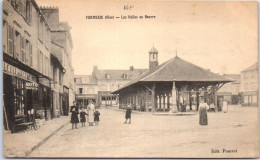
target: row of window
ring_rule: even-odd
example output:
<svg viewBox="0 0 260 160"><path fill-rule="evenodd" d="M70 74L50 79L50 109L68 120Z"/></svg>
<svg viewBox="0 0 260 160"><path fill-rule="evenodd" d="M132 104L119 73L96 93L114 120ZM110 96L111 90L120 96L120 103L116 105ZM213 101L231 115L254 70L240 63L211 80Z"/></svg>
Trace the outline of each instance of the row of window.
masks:
<svg viewBox="0 0 260 160"><path fill-rule="evenodd" d="M123 79L130 79L131 77L131 75L126 74L122 74L121 77ZM109 74L105 74L105 78L107 79L111 79L111 75Z"/></svg>
<svg viewBox="0 0 260 160"><path fill-rule="evenodd" d="M86 93L91 94L95 94L95 89L91 88L83 88L85 89L81 88L78 88L79 95L80 94L85 94L83 93L88 94ZM119 84L117 85L113 84L110 86L110 90L113 91L123 86ZM102 91L107 91L107 85L105 84L103 84L99 86L99 90Z"/></svg>
<svg viewBox="0 0 260 160"><path fill-rule="evenodd" d="M32 54L32 46L31 42L27 39L20 33L14 29L5 21L3 21L3 52L17 59L25 64L26 64L32 67L33 63Z"/></svg>
<svg viewBox="0 0 260 160"><path fill-rule="evenodd" d="M30 0L11 0L11 3L15 10L29 23L33 22L32 21L32 5ZM10 0L9 1L10 3Z"/></svg>
<svg viewBox="0 0 260 160"><path fill-rule="evenodd" d="M93 88L87 88L89 89L83 88L85 89L81 88L78 88L79 95L80 94L95 94L95 89Z"/></svg>
<svg viewBox="0 0 260 160"><path fill-rule="evenodd" d="M51 45L51 32L47 25L43 20L44 19L40 17L38 23L38 37L41 42L49 49L50 49Z"/></svg>
<svg viewBox="0 0 260 160"><path fill-rule="evenodd" d="M38 51L38 61L39 59L38 68L39 70L38 71L45 75L51 76L50 75L50 59L39 50Z"/></svg>
<svg viewBox="0 0 260 160"><path fill-rule="evenodd" d="M11 3L15 10L30 24L32 23L32 7L31 0L11 0ZM41 42L49 49L50 49L51 45L51 32L49 28L45 22L44 21L42 15L40 15L38 23L38 37ZM10 0L9 1L10 3Z"/></svg>

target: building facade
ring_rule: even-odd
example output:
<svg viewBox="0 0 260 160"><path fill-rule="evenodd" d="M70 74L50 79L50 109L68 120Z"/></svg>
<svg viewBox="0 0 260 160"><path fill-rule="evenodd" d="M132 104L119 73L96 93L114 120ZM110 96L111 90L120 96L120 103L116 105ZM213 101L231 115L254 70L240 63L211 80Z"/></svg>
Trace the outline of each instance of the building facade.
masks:
<svg viewBox="0 0 260 160"><path fill-rule="evenodd" d="M60 115L66 115L60 106L64 104L69 105L69 95L71 95L71 99L74 99L73 87L73 77L67 75L73 75L73 69L71 65L71 51L73 46L67 23L60 23L62 29L52 28L45 14L38 5L35 0L4 0L3 3L3 84L3 96L4 104L3 108L4 114L4 128L13 132L26 128L26 124L32 120L30 117L41 119L49 120ZM59 43L53 37L53 33L60 32ZM57 97L61 96L66 103L61 103ZM65 112L69 112L67 106Z"/></svg>
<svg viewBox="0 0 260 160"><path fill-rule="evenodd" d="M5 0L3 3L3 59L4 63L3 72L4 111L4 128L15 132L20 123L26 122L28 114L34 114L38 116L41 116L47 120L51 119L51 109L52 105L51 101L51 89L50 54L51 44L50 37L51 37L49 25L40 10L40 9L34 0Z"/></svg>
<svg viewBox="0 0 260 160"><path fill-rule="evenodd" d="M259 101L258 92L259 91L258 86L258 62L256 62L256 63L242 71L241 72L241 84L240 88L241 100L243 105L255 105L257 106Z"/></svg>
<svg viewBox="0 0 260 160"><path fill-rule="evenodd" d="M130 66L129 70L101 70L96 67L98 66L94 66L93 69L92 75L79 75L75 76L76 88L76 97L77 101L81 106L86 107L88 104L89 100L92 100L96 106L109 106L118 105L118 97L110 93L114 91L121 87L147 70L145 69L136 69L135 70L133 66Z"/></svg>
<svg viewBox="0 0 260 160"><path fill-rule="evenodd" d="M41 10L46 19L50 26L51 30L51 41L53 45L53 47L57 46L55 50L60 57L62 62L62 72L59 72L61 77L60 80L60 84L62 85L62 89L59 90L59 96L57 92L56 91L57 97L57 103L55 111L60 112L61 115L68 115L69 113L70 106L72 106L75 99L74 86L74 70L72 66L72 55L73 43L70 31L71 27L69 26L67 22L60 22L59 17L59 8L55 7L41 7Z"/></svg>
<svg viewBox="0 0 260 160"><path fill-rule="evenodd" d="M218 99L222 98L226 100L229 104L240 104L241 102L241 96L239 92L240 92L240 81L241 77L240 74L224 74L223 76L232 80L235 80L232 82L224 84L218 91L217 94Z"/></svg>

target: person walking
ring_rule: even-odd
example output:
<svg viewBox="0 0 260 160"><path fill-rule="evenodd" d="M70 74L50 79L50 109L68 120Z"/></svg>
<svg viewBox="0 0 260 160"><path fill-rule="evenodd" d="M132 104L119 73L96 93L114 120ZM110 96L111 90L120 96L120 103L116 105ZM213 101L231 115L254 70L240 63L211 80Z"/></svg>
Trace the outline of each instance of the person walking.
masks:
<svg viewBox="0 0 260 160"><path fill-rule="evenodd" d="M207 110L207 103L204 102L204 99L202 99L200 104L199 107L199 124L202 125L208 125Z"/></svg>
<svg viewBox="0 0 260 160"><path fill-rule="evenodd" d="M92 102L92 100L90 100L89 103L88 107L87 105L88 116L88 120L89 126L93 126L94 120L94 116L95 108Z"/></svg>
<svg viewBox="0 0 260 160"><path fill-rule="evenodd" d="M94 114L94 121L96 126L97 126L100 120L99 118L100 114L100 112L96 109L95 113Z"/></svg>
<svg viewBox="0 0 260 160"><path fill-rule="evenodd" d="M125 120L124 124L125 123L126 125L128 118L129 120L129 124L131 124L131 114L132 112L131 107L129 104L126 109Z"/></svg>
<svg viewBox="0 0 260 160"><path fill-rule="evenodd" d="M72 129L74 129L74 125L75 125L75 129L79 129L77 127L77 123L79 123L78 114L79 113L78 108L75 101L73 102L73 106L71 106L71 111L70 112L72 113L71 116Z"/></svg>
<svg viewBox="0 0 260 160"><path fill-rule="evenodd" d="M86 117L87 114L86 113L83 107L80 113L80 122L82 123L82 127L85 127Z"/></svg>

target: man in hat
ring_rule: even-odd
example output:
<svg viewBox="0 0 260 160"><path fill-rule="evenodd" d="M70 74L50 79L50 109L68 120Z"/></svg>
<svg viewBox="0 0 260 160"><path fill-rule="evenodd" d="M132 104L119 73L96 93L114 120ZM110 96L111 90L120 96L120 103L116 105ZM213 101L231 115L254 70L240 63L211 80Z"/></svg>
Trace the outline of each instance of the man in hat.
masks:
<svg viewBox="0 0 260 160"><path fill-rule="evenodd" d="M93 126L94 120L94 116L95 108L92 102L92 100L89 100L89 104L87 108L88 114L88 120L89 126Z"/></svg>

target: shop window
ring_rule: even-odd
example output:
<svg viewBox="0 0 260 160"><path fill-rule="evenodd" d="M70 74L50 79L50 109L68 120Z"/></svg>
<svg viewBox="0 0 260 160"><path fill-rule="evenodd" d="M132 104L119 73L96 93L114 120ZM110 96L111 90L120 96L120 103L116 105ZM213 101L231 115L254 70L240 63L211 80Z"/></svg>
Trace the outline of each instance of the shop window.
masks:
<svg viewBox="0 0 260 160"><path fill-rule="evenodd" d="M25 92L24 81L20 79L16 78L13 79L14 87L14 97L15 111L15 115L24 115L25 111L25 104L24 106L25 102Z"/></svg>
<svg viewBox="0 0 260 160"><path fill-rule="evenodd" d="M102 97L102 101L105 101L106 99L103 95Z"/></svg>
<svg viewBox="0 0 260 160"><path fill-rule="evenodd" d="M14 57L19 60L20 56L21 46L21 36L19 32L15 31L14 45L14 49L15 53L14 51Z"/></svg>

